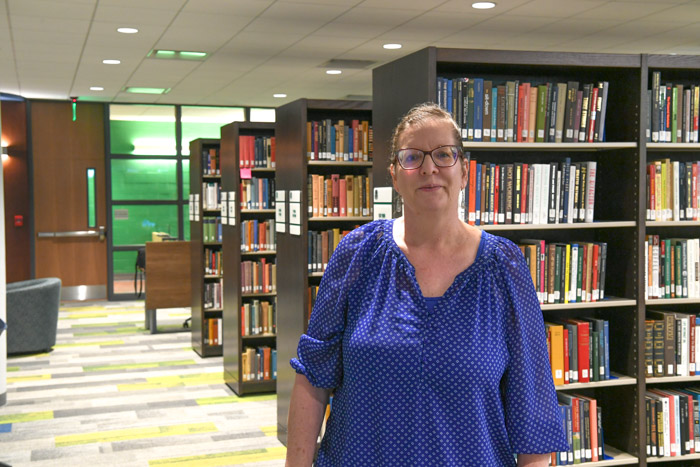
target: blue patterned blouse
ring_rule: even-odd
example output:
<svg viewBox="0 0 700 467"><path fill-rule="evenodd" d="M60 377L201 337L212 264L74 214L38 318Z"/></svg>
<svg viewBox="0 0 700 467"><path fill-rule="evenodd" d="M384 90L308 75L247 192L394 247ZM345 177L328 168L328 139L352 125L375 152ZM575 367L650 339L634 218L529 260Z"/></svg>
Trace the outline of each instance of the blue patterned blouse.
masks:
<svg viewBox="0 0 700 467"><path fill-rule="evenodd" d="M297 358L291 360L292 367L317 387L334 388L333 406L316 466L450 465L515 466L514 453L546 453L568 449L549 365L542 314L523 254L514 243L483 231L475 263L460 273L430 313L415 277L415 270L392 237L393 219L368 223L347 235L336 249L323 276L307 333L301 336Z"/></svg>

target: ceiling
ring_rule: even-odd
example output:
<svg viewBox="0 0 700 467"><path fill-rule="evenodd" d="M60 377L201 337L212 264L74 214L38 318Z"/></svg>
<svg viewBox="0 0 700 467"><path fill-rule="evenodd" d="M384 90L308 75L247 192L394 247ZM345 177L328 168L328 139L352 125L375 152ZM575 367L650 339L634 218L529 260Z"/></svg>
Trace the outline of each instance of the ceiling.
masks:
<svg viewBox="0 0 700 467"><path fill-rule="evenodd" d="M473 10L470 0L0 0L0 92L38 99L66 99L70 96L96 101L206 105L276 106L300 98L370 98L371 68L428 46L551 51L700 54L700 0L496 0L498 6L490 10ZM154 59L147 57L152 49L202 51L209 54L204 61ZM323 64L331 60L366 60L373 64L358 69L346 68L341 75L327 75ZM127 86L171 88L165 95L129 94L122 90ZM138 34L119 34L117 27L138 27ZM384 43L401 43L400 50L385 50ZM120 65L103 65L102 59L119 59ZM105 91L90 91L91 86L102 86ZM287 98L274 98L273 93L286 93Z"/></svg>

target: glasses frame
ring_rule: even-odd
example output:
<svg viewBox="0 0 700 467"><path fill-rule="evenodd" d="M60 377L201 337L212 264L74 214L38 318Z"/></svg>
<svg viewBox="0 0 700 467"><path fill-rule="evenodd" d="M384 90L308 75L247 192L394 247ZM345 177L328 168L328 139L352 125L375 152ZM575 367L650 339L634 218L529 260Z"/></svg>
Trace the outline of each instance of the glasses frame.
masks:
<svg viewBox="0 0 700 467"><path fill-rule="evenodd" d="M405 148L399 149L396 153L396 159L400 166L405 170L415 170L421 168L425 160L426 155L430 155L431 161L432 159L434 165L439 168L446 168L453 167L456 163L460 156L464 156L463 150L460 146L456 145L442 145L435 148L430 151L424 151L420 149L414 148ZM435 160L433 153L445 147L457 148L457 154L453 161L451 165L438 165ZM420 163L417 167L405 168L399 156L399 154L403 151L407 150L419 151L423 156Z"/></svg>

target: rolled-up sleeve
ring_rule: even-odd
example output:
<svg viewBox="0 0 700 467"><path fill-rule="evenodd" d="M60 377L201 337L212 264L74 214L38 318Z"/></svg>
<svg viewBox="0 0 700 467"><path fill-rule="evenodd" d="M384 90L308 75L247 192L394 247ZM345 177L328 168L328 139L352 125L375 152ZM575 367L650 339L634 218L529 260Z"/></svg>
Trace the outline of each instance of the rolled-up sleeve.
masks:
<svg viewBox="0 0 700 467"><path fill-rule="evenodd" d="M290 364L298 374L304 374L314 387L335 388L341 384L343 375L342 360L342 338L344 332L349 290L360 272L361 263L359 251L366 236L366 229L359 228L346 235L341 241L332 255L321 281L307 331L301 336L297 350L297 358L291 359Z"/></svg>
<svg viewBox="0 0 700 467"><path fill-rule="evenodd" d="M503 385L503 399L508 435L514 453L545 453L568 450L568 444L552 378L547 350L546 337L542 313L526 262L522 253L512 242L505 241L500 246L501 257L499 262L502 268L502 285L505 290L508 310L507 319L507 343L509 355L509 362Z"/></svg>

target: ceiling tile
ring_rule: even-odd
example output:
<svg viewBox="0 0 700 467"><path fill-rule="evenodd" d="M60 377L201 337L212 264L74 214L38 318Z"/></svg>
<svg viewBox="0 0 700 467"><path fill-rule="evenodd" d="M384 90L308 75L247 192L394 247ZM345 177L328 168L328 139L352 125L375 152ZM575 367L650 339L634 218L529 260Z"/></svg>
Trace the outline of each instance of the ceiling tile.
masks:
<svg viewBox="0 0 700 467"><path fill-rule="evenodd" d="M169 60L147 59L135 70L129 79L127 85L131 86L148 87L159 87L168 88L177 84L183 76L191 72L199 64L196 62L177 60Z"/></svg>
<svg viewBox="0 0 700 467"><path fill-rule="evenodd" d="M258 15L275 2L272 0L257 0L253 1L247 0L198 0L187 2L181 12L188 13L192 12L199 13L205 13L231 17L237 16L246 17L253 17Z"/></svg>
<svg viewBox="0 0 700 467"><path fill-rule="evenodd" d="M700 4L697 2L693 2L682 5L668 5L666 9L659 11L654 14L653 19L661 21L685 21L700 22Z"/></svg>
<svg viewBox="0 0 700 467"><path fill-rule="evenodd" d="M311 33L348 11L348 7L344 5L325 5L317 4L311 5L303 3L279 2L274 4L263 13L254 21L246 27L245 31L254 32L261 32L269 34L271 31L285 33L297 33L305 35Z"/></svg>
<svg viewBox="0 0 700 467"><path fill-rule="evenodd" d="M252 20L252 17L207 14L197 13L180 13L157 43L157 48L180 50L188 50L213 52L223 45Z"/></svg>
<svg viewBox="0 0 700 467"><path fill-rule="evenodd" d="M135 7L129 7L120 2L116 2L112 4L100 2L94 17L95 21L112 22L121 22L126 27L135 27L139 29L143 29L149 26L168 26L176 15L178 10L173 6L167 9L156 9L145 6Z"/></svg>
<svg viewBox="0 0 700 467"><path fill-rule="evenodd" d="M535 16L561 18L574 17L579 15L583 12L600 7L605 4L608 0L592 1L582 1L578 2L555 0L533 0L511 9L507 13L522 16Z"/></svg>
<svg viewBox="0 0 700 467"><path fill-rule="evenodd" d="M667 8L669 5L659 2L637 2L633 3L617 1L612 1L580 13L576 16L582 19L596 19L601 18L628 21L652 15Z"/></svg>
<svg viewBox="0 0 700 467"><path fill-rule="evenodd" d="M9 15L20 17L36 17L62 19L69 19L89 21L92 17L96 0L90 2L84 3L67 2L51 0L7 0Z"/></svg>
<svg viewBox="0 0 700 467"><path fill-rule="evenodd" d="M499 15L508 12L525 4L529 4L532 0L497 0L495 9L482 10L474 9L471 5L474 0L469 1L459 0L450 0L445 2L444 2L435 8L436 11L468 14L469 15L486 16L490 17Z"/></svg>

